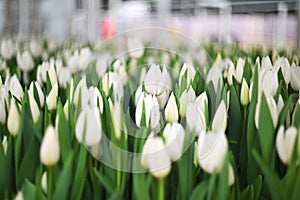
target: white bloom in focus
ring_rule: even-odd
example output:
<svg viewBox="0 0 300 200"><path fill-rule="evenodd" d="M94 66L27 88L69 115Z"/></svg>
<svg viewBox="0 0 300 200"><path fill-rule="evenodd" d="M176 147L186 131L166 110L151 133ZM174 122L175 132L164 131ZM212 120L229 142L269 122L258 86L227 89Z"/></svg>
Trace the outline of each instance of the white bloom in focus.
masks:
<svg viewBox="0 0 300 200"><path fill-rule="evenodd" d="M46 130L41 144L40 151L40 157L41 163L47 166L52 166L56 164L59 160L60 156L60 149L58 135L55 130L53 126L49 125Z"/></svg>
<svg viewBox="0 0 300 200"><path fill-rule="evenodd" d="M218 84L220 84L221 87L219 89L222 89L223 87L223 78L221 69L216 66L215 66L211 68L208 73L206 79L206 83L212 82L214 87L214 90L217 91L218 91Z"/></svg>
<svg viewBox="0 0 300 200"><path fill-rule="evenodd" d="M31 82L28 92L30 95L34 96L34 87L36 88L39 100L40 106L43 107L44 105L44 94L41 88L41 87L38 82Z"/></svg>
<svg viewBox="0 0 300 200"><path fill-rule="evenodd" d="M263 68L263 69L260 70L259 75L259 99L262 92L264 92L266 96L273 96L276 94L278 87L278 79L276 69L267 70Z"/></svg>
<svg viewBox="0 0 300 200"><path fill-rule="evenodd" d="M92 107L88 106L82 110L78 117L76 124L76 137L79 142L82 142L88 146L94 145L98 143L99 143L102 137L102 133L100 117L99 109L96 107Z"/></svg>
<svg viewBox="0 0 300 200"><path fill-rule="evenodd" d="M14 55L15 51L15 46L12 40L10 39L6 40L2 40L1 45L1 56L6 60L8 60Z"/></svg>
<svg viewBox="0 0 300 200"><path fill-rule="evenodd" d="M299 66L295 67L297 66L293 66L292 68L291 66L291 78L290 82L291 86L294 91L300 91L300 68Z"/></svg>
<svg viewBox="0 0 300 200"><path fill-rule="evenodd" d="M159 104L160 109L164 108L165 105L168 99L171 88L171 81L166 66L163 66L161 71L159 65L152 64L145 77L144 83L145 85L145 89L147 93L156 96Z"/></svg>
<svg viewBox="0 0 300 200"><path fill-rule="evenodd" d="M232 85L233 81L233 79L232 79L235 74L235 70L234 65L232 62L233 61L231 61L228 68L227 75L227 80L229 85Z"/></svg>
<svg viewBox="0 0 300 200"><path fill-rule="evenodd" d="M55 109L56 109L57 104L58 90L58 84L56 83L52 88L49 94L46 98L46 103L49 111L51 111Z"/></svg>
<svg viewBox="0 0 300 200"><path fill-rule="evenodd" d="M220 173L222 169L224 160L228 149L228 144L227 139L224 132L221 129L217 132L210 131L207 133L203 131L202 131L199 136L198 141L198 161L201 167L204 171L208 173L212 173L215 172Z"/></svg>
<svg viewBox="0 0 300 200"><path fill-rule="evenodd" d="M19 81L19 80L16 75L14 75L10 78L9 83L9 89L12 95L13 95L19 99L20 101L23 98L24 94L23 88L22 87Z"/></svg>
<svg viewBox="0 0 300 200"><path fill-rule="evenodd" d="M297 135L297 130L296 128L292 126L290 127L285 131L283 126L280 126L280 127L277 134L276 141L276 146L279 157L283 163L284 163L287 165L290 163L292 156L293 151L296 143Z"/></svg>
<svg viewBox="0 0 300 200"><path fill-rule="evenodd" d="M29 100L30 107L32 118L33 118L33 122L36 123L38 121L40 114L39 108L36 101L35 100L33 96L29 93L28 92Z"/></svg>
<svg viewBox="0 0 300 200"><path fill-rule="evenodd" d="M129 50L129 55L133 58L139 58L143 56L144 52L144 47L140 39L138 38L128 38L127 42L128 52Z"/></svg>
<svg viewBox="0 0 300 200"><path fill-rule="evenodd" d="M177 104L176 101L175 97L173 93L171 93L170 97L165 109L165 117L167 122L177 122L179 117L178 112Z"/></svg>
<svg viewBox="0 0 300 200"><path fill-rule="evenodd" d="M189 103L187 106L186 116L186 120L188 127L198 135L201 131L206 131L206 121L204 112L201 110L200 106L196 103Z"/></svg>
<svg viewBox="0 0 300 200"><path fill-rule="evenodd" d="M240 101L243 106L247 106L249 103L249 88L247 83L245 79L243 78L241 89L240 97Z"/></svg>
<svg viewBox="0 0 300 200"><path fill-rule="evenodd" d="M224 100L222 100L217 109L213 119L212 126L212 131L217 132L221 130L221 131L225 132L227 125L227 111L226 106L224 102Z"/></svg>
<svg viewBox="0 0 300 200"><path fill-rule="evenodd" d="M26 51L22 53L18 52L17 56L17 60L18 66L21 70L25 72L29 72L29 71L33 70L34 66L34 62L31 55L28 51Z"/></svg>
<svg viewBox="0 0 300 200"><path fill-rule="evenodd" d="M163 178L167 176L170 173L171 169L171 159L168 152L166 147L161 137L155 136L152 134L150 134L147 139L144 145L142 152L141 161L141 165L146 168L148 168L152 175L156 177L157 178Z"/></svg>
<svg viewBox="0 0 300 200"><path fill-rule="evenodd" d="M48 62L49 61L45 61L40 65L38 66L37 71L37 82L41 85L47 82L47 73L48 73L50 81L52 86L56 83L57 83L57 76L56 71L54 65L54 61Z"/></svg>
<svg viewBox="0 0 300 200"><path fill-rule="evenodd" d="M15 137L18 133L20 125L20 114L16 104L14 100L12 98L9 111L7 121L7 126L8 130L13 137Z"/></svg>
<svg viewBox="0 0 300 200"><path fill-rule="evenodd" d="M181 156L183 152L183 148L185 136L185 133L183 128L182 125L176 122L174 123L168 123L165 128L163 132L163 136L165 140L167 149L171 159L174 161L178 160Z"/></svg>

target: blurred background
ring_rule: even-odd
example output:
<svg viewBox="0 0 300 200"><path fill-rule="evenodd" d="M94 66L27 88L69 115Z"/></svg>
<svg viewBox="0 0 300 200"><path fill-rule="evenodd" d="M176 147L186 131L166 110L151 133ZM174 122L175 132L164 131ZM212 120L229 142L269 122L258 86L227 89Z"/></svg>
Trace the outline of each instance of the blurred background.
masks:
<svg viewBox="0 0 300 200"><path fill-rule="evenodd" d="M96 40L108 38L114 34L135 28L146 27L162 27L175 29L197 40L216 40L220 42L238 42L245 45L252 44L257 44L273 46L281 48L300 48L300 30L299 26L300 20L300 16L298 11L300 6L299 0L281 0L275 1L271 0L263 1L223 0L138 0L19 0L0 0L0 32L2 37L20 36L24 38L41 37L45 37L62 41L66 39L89 40Z"/></svg>

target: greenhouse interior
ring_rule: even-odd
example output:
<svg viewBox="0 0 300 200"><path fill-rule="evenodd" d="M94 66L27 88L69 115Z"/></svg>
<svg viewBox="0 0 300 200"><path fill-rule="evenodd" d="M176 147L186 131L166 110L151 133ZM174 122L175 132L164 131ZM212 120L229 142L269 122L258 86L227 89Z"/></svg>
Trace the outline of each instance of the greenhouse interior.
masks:
<svg viewBox="0 0 300 200"><path fill-rule="evenodd" d="M0 0L0 199L32 200L83 199L146 200L155 199L159 200L244 199L256 200L267 199L300 199L300 0L292 0L139 0Z"/></svg>

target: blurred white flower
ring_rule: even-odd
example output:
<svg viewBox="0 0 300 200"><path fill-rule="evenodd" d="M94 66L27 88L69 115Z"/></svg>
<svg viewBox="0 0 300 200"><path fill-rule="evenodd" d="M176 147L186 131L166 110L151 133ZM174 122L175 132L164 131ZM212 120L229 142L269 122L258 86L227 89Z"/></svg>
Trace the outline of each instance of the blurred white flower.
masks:
<svg viewBox="0 0 300 200"><path fill-rule="evenodd" d="M36 101L35 100L33 96L33 94L32 96L29 92L28 94L29 98L29 102L31 111L32 119L33 117L33 122L36 123L38 121L40 114L39 108Z"/></svg>
<svg viewBox="0 0 300 200"><path fill-rule="evenodd" d="M30 50L33 56L36 57L40 56L42 53L42 48L40 42L36 40L31 40L30 43Z"/></svg>
<svg viewBox="0 0 300 200"><path fill-rule="evenodd" d="M29 72L29 71L33 70L34 66L34 62L31 55L28 51L24 51L23 53L19 52L17 54L17 60L18 66L21 70L25 72Z"/></svg>
<svg viewBox="0 0 300 200"><path fill-rule="evenodd" d="M196 103L189 103L187 106L186 116L186 120L188 127L198 135L202 131L206 131L206 124L205 113L201 110L200 106Z"/></svg>
<svg viewBox="0 0 300 200"><path fill-rule="evenodd" d="M31 82L28 92L28 93L34 97L34 87L36 88L39 100L40 106L41 107L45 106L44 105L44 94L41 88L41 87L38 82Z"/></svg>
<svg viewBox="0 0 300 200"><path fill-rule="evenodd" d="M13 75L9 80L9 89L12 95L13 95L20 100L23 98L24 94L24 92L19 80L16 75Z"/></svg>
<svg viewBox="0 0 300 200"><path fill-rule="evenodd" d="M88 90L88 95L84 94L84 98L88 99L88 104L91 106L97 106L100 108L100 112L103 113L103 99L98 88L96 87L91 86ZM81 107L85 107L84 105ZM99 106L98 105L99 103Z"/></svg>
<svg viewBox="0 0 300 200"><path fill-rule="evenodd" d="M45 61L40 65L38 66L37 71L37 81L41 86L42 84L47 82L47 73L48 73L50 81L52 86L56 83L57 83L57 76L56 71L54 65L54 61L51 62Z"/></svg>
<svg viewBox="0 0 300 200"><path fill-rule="evenodd" d="M40 157L41 163L47 166L52 166L56 164L59 160L60 156L60 148L59 144L58 135L56 132L55 128L51 125L49 126L48 126L43 137L43 138L40 149Z"/></svg>
<svg viewBox="0 0 300 200"><path fill-rule="evenodd" d="M2 40L1 43L1 56L6 60L8 60L14 55L15 51L15 46L12 40L10 39L6 40Z"/></svg>
<svg viewBox="0 0 300 200"><path fill-rule="evenodd" d="M227 111L226 106L224 100L222 100L217 109L213 119L212 126L212 131L217 132L221 130L221 131L225 132L227 125Z"/></svg>
<svg viewBox="0 0 300 200"><path fill-rule="evenodd" d="M279 157L283 163L287 164L288 165L290 163L292 156L293 151L296 143L297 135L297 130L296 128L292 126L287 129L288 130L284 131L284 126L280 126L276 138L276 146Z"/></svg>
<svg viewBox="0 0 300 200"><path fill-rule="evenodd" d="M49 111L51 111L55 109L56 109L57 104L58 90L58 84L56 83L52 88L49 94L46 98L46 103Z"/></svg>
<svg viewBox="0 0 300 200"><path fill-rule="evenodd" d="M241 83L242 81L244 68L245 62L245 60L241 58L239 58L237 62L236 68L235 71L234 76L238 83Z"/></svg>
<svg viewBox="0 0 300 200"><path fill-rule="evenodd" d="M1 110L0 115L0 122L3 126L5 124L6 120L6 113L4 100L0 98L0 112Z"/></svg>
<svg viewBox="0 0 300 200"><path fill-rule="evenodd" d="M220 173L222 169L224 160L228 149L228 146L227 139L224 132L221 129L217 132L210 131L207 133L204 131L201 132L198 139L198 161L201 167L204 171L208 173L212 173L215 172Z"/></svg>
<svg viewBox="0 0 300 200"><path fill-rule="evenodd" d="M96 70L98 77L102 77L105 73L107 68L110 57L110 55L108 54L104 54L100 55L97 59L96 64Z"/></svg>
<svg viewBox="0 0 300 200"><path fill-rule="evenodd" d="M195 93L192 87L190 85L189 89L185 89L182 93L179 100L180 106L179 112L181 117L183 117L187 114L186 113L187 104L192 103L195 101L196 97Z"/></svg>
<svg viewBox="0 0 300 200"><path fill-rule="evenodd" d="M111 114L111 118L113 122L114 130L115 135L117 139L120 139L121 135L121 131L123 127L122 128L121 114L122 116L121 109L121 103L119 102L115 102L115 104L112 103L111 99L109 99L109 102Z"/></svg>
<svg viewBox="0 0 300 200"><path fill-rule="evenodd" d="M179 117L178 113L178 109L175 97L173 93L172 92L169 98L168 102L165 109L165 117L167 122L177 122Z"/></svg>
<svg viewBox="0 0 300 200"><path fill-rule="evenodd" d="M77 73L75 72L81 71L86 69L90 61L92 53L88 47L86 47L75 51L73 55L69 58L68 63L68 65L72 73Z"/></svg>
<svg viewBox="0 0 300 200"><path fill-rule="evenodd" d="M20 125L20 114L16 104L14 100L12 99L11 98L10 108L8 114L7 122L7 126L8 130L13 137L15 137L18 133Z"/></svg>
<svg viewBox="0 0 300 200"><path fill-rule="evenodd" d="M220 68L216 66L213 66L209 71L206 78L206 83L212 82L214 87L215 92L219 91L218 90L218 89L222 89L223 87L223 79L222 72ZM220 88L218 88L218 84L220 84Z"/></svg>
<svg viewBox="0 0 300 200"><path fill-rule="evenodd" d="M267 57L263 57L262 60L261 65L261 69L265 69L269 70L272 69L273 66L271 61L269 57L270 56L265 56Z"/></svg>
<svg viewBox="0 0 300 200"><path fill-rule="evenodd" d="M164 108L165 105L168 100L169 95L171 88L171 81L166 66L163 66L161 71L159 65L152 64L145 77L144 83L146 92L155 96L156 96L159 104L160 109Z"/></svg>
<svg viewBox="0 0 300 200"><path fill-rule="evenodd" d="M146 168L148 168L152 175L156 177L157 178L163 178L167 176L170 173L171 169L171 159L168 152L167 148L164 143L161 137L155 136L152 134L150 134L147 139L144 145L142 152L141 161L141 165Z"/></svg>
<svg viewBox="0 0 300 200"><path fill-rule="evenodd" d="M142 41L138 38L128 38L127 43L127 49L128 47L129 55L133 58L139 58L143 56L144 52L144 47Z"/></svg>
<svg viewBox="0 0 300 200"><path fill-rule="evenodd" d="M73 102L75 106L78 106L79 101L81 101L82 105L87 105L88 99L83 97L85 96L83 95L87 94L88 90L86 82L86 77L84 76L78 83L75 90L74 95Z"/></svg>
<svg viewBox="0 0 300 200"><path fill-rule="evenodd" d="M276 127L277 125L278 120L278 116L280 111L278 111L277 105L273 97L266 97L267 102L270 113L272 118L273 126ZM259 127L259 119L260 113L261 99L258 99L256 106L255 117L255 123L257 130Z"/></svg>
<svg viewBox="0 0 300 200"><path fill-rule="evenodd" d="M292 68L291 66L291 78L290 82L291 86L294 91L300 91L300 68L299 66L295 67L297 66L293 66Z"/></svg>
<svg viewBox="0 0 300 200"><path fill-rule="evenodd" d="M206 92L202 92L196 99L195 102L199 105L201 110L204 112L208 111L208 98Z"/></svg>
<svg viewBox="0 0 300 200"><path fill-rule="evenodd" d="M163 133L163 137L164 137L166 143L166 147L170 156L170 158L174 161L178 160L181 156L183 152L183 147L184 143L185 135L184 129L180 123L175 122L173 123L168 123L164 129Z"/></svg>
<svg viewBox="0 0 300 200"><path fill-rule="evenodd" d="M259 71L259 99L260 97L262 92L264 92L266 96L273 96L276 94L278 87L278 79L276 69L271 69L271 70L263 68Z"/></svg>
<svg viewBox="0 0 300 200"><path fill-rule="evenodd" d="M291 79L291 69L289 61L288 62L287 58L281 57L277 59L274 64L274 67L276 70L278 72L280 68L281 68L283 76L285 80L286 84L290 84L289 83Z"/></svg>
<svg viewBox="0 0 300 200"><path fill-rule="evenodd" d="M67 83L69 83L72 77L70 69L66 67L64 67L59 70L58 79L59 84L62 88L66 89L67 87Z"/></svg>
<svg viewBox="0 0 300 200"><path fill-rule="evenodd" d="M240 96L240 101L243 106L247 106L249 103L249 88L247 83L245 79L243 78L241 89Z"/></svg>
<svg viewBox="0 0 300 200"><path fill-rule="evenodd" d="M102 80L102 84L103 88L104 91L107 96L109 95L109 92L112 87L113 90L113 95L114 99L119 101L122 97L123 98L124 93L123 89L122 78L118 73L114 72L109 72L105 74Z"/></svg>
<svg viewBox="0 0 300 200"><path fill-rule="evenodd" d="M76 137L78 141L83 143L89 146L99 143L102 137L102 133L100 117L99 109L97 107L93 107L87 106L81 112L78 117L76 124Z"/></svg>
<svg viewBox="0 0 300 200"><path fill-rule="evenodd" d="M181 69L179 77L179 87L182 83L182 81L186 82L186 83L187 88L190 84L192 80L193 81L196 71L192 65L188 63L184 63ZM187 74L186 80L183 80L183 77L186 72Z"/></svg>

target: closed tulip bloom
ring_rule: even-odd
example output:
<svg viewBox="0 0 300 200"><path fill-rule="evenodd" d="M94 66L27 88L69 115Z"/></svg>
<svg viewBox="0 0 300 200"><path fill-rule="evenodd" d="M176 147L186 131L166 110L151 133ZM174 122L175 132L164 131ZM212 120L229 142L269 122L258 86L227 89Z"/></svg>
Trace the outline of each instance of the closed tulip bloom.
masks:
<svg viewBox="0 0 300 200"><path fill-rule="evenodd" d="M56 109L57 104L58 90L58 84L56 83L52 88L49 94L46 99L46 103L49 111L51 111L55 109Z"/></svg>
<svg viewBox="0 0 300 200"><path fill-rule="evenodd" d="M2 40L1 44L1 48L0 53L1 51L1 55L4 59L8 60L14 55L15 51L15 46L12 40L10 39L6 40Z"/></svg>
<svg viewBox="0 0 300 200"><path fill-rule="evenodd" d="M186 89L183 91L181 95L179 100L180 104L180 106L179 113L181 117L184 117L186 114L186 110L187 104L191 103L195 101L196 97L195 93L192 87L190 86L188 90Z"/></svg>
<svg viewBox="0 0 300 200"><path fill-rule="evenodd" d="M299 66L295 67L297 66L293 66L292 68L291 66L291 78L290 82L291 86L294 91L300 91L300 78L299 80L300 74L300 68Z"/></svg>
<svg viewBox="0 0 300 200"><path fill-rule="evenodd" d="M165 109L165 117L167 122L177 122L179 117L178 112L177 104L175 98L174 94L172 92L171 95Z"/></svg>
<svg viewBox="0 0 300 200"><path fill-rule="evenodd" d="M216 66L215 66L211 68L208 73L206 79L206 83L212 82L214 87L215 92L216 91L218 90L218 86L219 83L221 87L222 88L219 88L220 89L224 88L223 87L223 79L222 72L220 68Z"/></svg>
<svg viewBox="0 0 300 200"><path fill-rule="evenodd" d="M18 133L20 125L20 114L16 104L12 98L9 111L7 121L7 126L8 130L13 137L15 137Z"/></svg>
<svg viewBox="0 0 300 200"><path fill-rule="evenodd" d="M0 122L3 126L5 124L6 120L6 115L5 104L3 99L0 99L0 112L1 110L0 115Z"/></svg>
<svg viewBox="0 0 300 200"><path fill-rule="evenodd" d="M102 80L102 86L105 93L108 97L110 95L109 92L112 87L113 89L113 93L114 99L118 100L119 101L123 97L124 93L122 82L122 78L118 73L114 72L109 72L105 74Z"/></svg>
<svg viewBox="0 0 300 200"><path fill-rule="evenodd" d="M40 43L36 40L31 40L30 43L30 50L34 57L37 57L41 55L42 53L42 48Z"/></svg>
<svg viewBox="0 0 300 200"><path fill-rule="evenodd" d="M227 111L226 106L224 102L224 100L222 100L218 107L213 119L212 126L212 131L217 132L220 130L223 130L221 131L225 132L227 125Z"/></svg>
<svg viewBox="0 0 300 200"><path fill-rule="evenodd" d="M98 106L100 108L100 112L103 113L103 99L98 88L96 87L91 86L88 91L88 97L84 97L87 98L88 98L88 104L91 106Z"/></svg>
<svg viewBox="0 0 300 200"><path fill-rule="evenodd" d="M240 83L241 83L243 78L243 74L245 62L245 60L241 58L239 58L237 62L237 65L235 71L235 75L234 73L235 78L239 84Z"/></svg>
<svg viewBox="0 0 300 200"><path fill-rule="evenodd" d="M47 166L52 166L56 164L59 160L60 156L60 148L59 143L58 136L56 132L54 127L50 125L51 126L48 126L46 130L41 144L40 151L40 157L41 163Z"/></svg>
<svg viewBox="0 0 300 200"><path fill-rule="evenodd" d="M82 110L78 117L76 124L76 137L78 141L87 145L87 146L91 146L96 144L99 143L102 137L102 133L100 117L99 110L97 107L92 107L88 106Z"/></svg>
<svg viewBox="0 0 300 200"><path fill-rule="evenodd" d="M227 80L229 85L232 85L233 81L233 79L232 79L235 74L235 71L234 64L231 62L229 65L227 73Z"/></svg>
<svg viewBox="0 0 300 200"><path fill-rule="evenodd" d="M282 73L285 80L286 84L290 84L289 83L291 79L291 69L289 61L288 62L287 58L281 57L277 59L274 64L274 68L275 68L277 72L280 68L282 71Z"/></svg>
<svg viewBox="0 0 300 200"><path fill-rule="evenodd" d="M277 105L273 97L266 97L266 98L268 105L269 110L272 118L273 126L276 127L277 125L279 112L277 106ZM259 99L256 106L255 117L255 123L257 130L259 127L259 123L260 107L261 102Z"/></svg>
<svg viewBox="0 0 300 200"><path fill-rule="evenodd" d="M44 94L41 88L41 87L38 82L31 82L28 92L28 93L34 97L34 87L36 88L39 100L40 106L41 107L45 106L44 105Z"/></svg>
<svg viewBox="0 0 300 200"><path fill-rule="evenodd" d="M33 70L34 66L34 62L31 55L28 51L26 51L22 53L18 52L17 56L17 60L18 66L21 70L25 72L29 72L29 71Z"/></svg>
<svg viewBox="0 0 300 200"><path fill-rule="evenodd" d="M129 55L133 58L138 58L142 57L142 56L144 52L144 47L141 41L137 38L128 38L127 42L128 52L129 50Z"/></svg>
<svg viewBox="0 0 300 200"><path fill-rule="evenodd" d="M208 111L208 98L206 92L201 93L196 99L195 102L199 105L201 110L204 112Z"/></svg>
<svg viewBox="0 0 300 200"><path fill-rule="evenodd" d="M217 132L210 131L207 133L203 131L202 131L199 136L198 141L198 160L199 164L204 171L208 173L212 173L215 172L220 173L222 169L224 160L228 149L228 144L227 139L224 132L221 129Z"/></svg>
<svg viewBox="0 0 300 200"><path fill-rule="evenodd" d="M44 193L47 194L47 175L45 171L42 175L41 182L41 186Z"/></svg>
<svg viewBox="0 0 300 200"><path fill-rule="evenodd" d="M234 184L235 180L235 178L233 168L231 164L229 164L228 169L228 186L232 186Z"/></svg>
<svg viewBox="0 0 300 200"><path fill-rule="evenodd" d="M186 86L189 86L191 81L193 80L196 72L195 68L190 64L188 63L184 63L180 72L179 79L179 85L181 85L182 81L185 81L186 82ZM186 72L187 74L186 80L183 80L183 77Z"/></svg>
<svg viewBox="0 0 300 200"><path fill-rule="evenodd" d="M273 96L276 94L278 87L278 80L277 73L275 69L268 70L263 68L263 69L260 70L259 75L259 99L262 92L264 92L266 96Z"/></svg>
<svg viewBox="0 0 300 200"><path fill-rule="evenodd" d="M262 59L262 61L261 64L262 62L261 67L263 69L271 69L273 66L269 56L264 57Z"/></svg>
<svg viewBox="0 0 300 200"><path fill-rule="evenodd" d="M19 80L16 75L14 75L10 78L9 83L9 89L12 95L13 95L19 99L20 101L23 98L24 94L23 88L22 87L19 81Z"/></svg>
<svg viewBox="0 0 300 200"><path fill-rule="evenodd" d="M28 93L29 99L30 108L33 121L35 124L38 121L40 114L39 108L37 104L37 103L32 95Z"/></svg>
<svg viewBox="0 0 300 200"><path fill-rule="evenodd" d="M62 88L66 89L67 85L67 83L69 83L72 77L70 69L66 67L62 67L64 68L61 68L59 72L58 79L59 84Z"/></svg>
<svg viewBox="0 0 300 200"><path fill-rule="evenodd" d="M170 173L171 169L171 159L168 152L166 147L163 141L160 137L150 134L147 139L144 145L142 152L141 161L141 165L146 168L151 172L151 174L157 178L163 178L167 176Z"/></svg>
<svg viewBox="0 0 300 200"><path fill-rule="evenodd" d="M54 60L49 61L51 62L45 61L40 65L38 66L37 71L37 78L36 78L39 84L41 85L47 81L47 72L52 86L56 83L57 83L57 76L56 71L54 65Z"/></svg>
<svg viewBox="0 0 300 200"><path fill-rule="evenodd" d="M201 110L200 106L196 103L190 103L187 105L186 120L187 124L190 129L191 130L195 132L197 136L201 131L205 131L206 129L206 121L204 112Z"/></svg>
<svg viewBox="0 0 300 200"><path fill-rule="evenodd" d="M7 136L4 136L2 142L3 152L4 150L4 155L6 155L7 151L8 144L7 140Z"/></svg>
<svg viewBox="0 0 300 200"><path fill-rule="evenodd" d="M184 129L183 129L182 125L176 122L174 123L168 123L165 128L163 132L163 136L165 140L167 149L171 159L174 161L178 160L181 156L183 152L183 147L185 135Z"/></svg>
<svg viewBox="0 0 300 200"><path fill-rule="evenodd" d="M241 88L240 101L243 106L247 106L249 103L249 88L247 83L245 79L243 78L242 86Z"/></svg>
<svg viewBox="0 0 300 200"><path fill-rule="evenodd" d="M122 126L121 115L121 103L116 101L114 105L111 100L110 98L109 101L110 109L111 113L111 117L113 122L114 130L115 135L117 139L120 139L121 135Z"/></svg>
<svg viewBox="0 0 300 200"><path fill-rule="evenodd" d="M285 131L283 126L280 126L280 127L277 134L276 141L276 146L279 157L281 161L287 165L290 163L292 156L293 151L296 143L297 135L297 130L294 126L290 127Z"/></svg>
<svg viewBox="0 0 300 200"><path fill-rule="evenodd" d="M87 94L88 90L86 82L86 77L84 76L79 82L76 87L74 94L74 97L73 102L75 106L79 106L78 105L80 99L82 103L82 105L87 105L88 103L88 99L86 98L82 98ZM82 97L81 98L81 99L78 98Z"/></svg>

